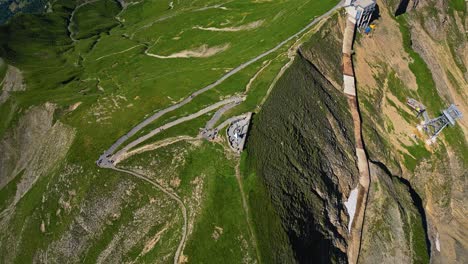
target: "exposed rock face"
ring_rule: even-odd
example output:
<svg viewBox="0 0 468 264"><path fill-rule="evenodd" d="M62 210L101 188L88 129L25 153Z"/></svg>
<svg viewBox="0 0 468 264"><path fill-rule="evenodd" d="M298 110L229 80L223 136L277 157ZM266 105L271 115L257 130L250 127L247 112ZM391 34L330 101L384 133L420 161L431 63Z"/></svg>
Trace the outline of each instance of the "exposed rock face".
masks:
<svg viewBox="0 0 468 264"><path fill-rule="evenodd" d="M14 202L15 203L26 193L40 176L51 171L65 156L74 138L74 130L71 128L59 122L53 123L53 115L55 108L51 103L46 105L30 108L19 121L16 127L7 133L0 142L0 175L0 189L7 184L14 178L21 174L21 179L18 184L16 196Z"/></svg>
<svg viewBox="0 0 468 264"><path fill-rule="evenodd" d="M316 34L308 41L301 46L300 50L302 55L319 69L319 70L326 78L330 82L338 89L341 89L343 81L341 66L342 56L340 52L342 48L344 21L340 15L336 14L326 22L324 24Z"/></svg>
<svg viewBox="0 0 468 264"><path fill-rule="evenodd" d="M397 16L401 15L416 8L419 4L419 0L383 0L387 6L389 6L391 11Z"/></svg>
<svg viewBox="0 0 468 264"><path fill-rule="evenodd" d="M323 263L335 262L346 263L347 215L343 203L350 190L356 186L358 174L354 157L354 146L352 130L352 119L348 111L346 102L340 91L336 90L312 64L299 54L293 64L278 81L263 109L254 122L249 148L256 161L257 174L263 179L277 213L281 219L283 227L288 236L295 259L284 259L282 252L272 252L278 255L278 263L288 263L292 262L307 263L312 261Z"/></svg>
<svg viewBox="0 0 468 264"><path fill-rule="evenodd" d="M462 263L466 257L468 245L466 240L468 227L465 210L466 198L466 150L467 138L466 119L460 121L455 128L449 128L440 135L437 145L429 149L424 146L424 135L419 135L415 128L419 121L405 104L405 98L415 96L424 103L434 105L431 115L436 115L445 106L454 102L464 113L468 111L466 102L467 90L460 87L467 87L466 76L466 64L461 55L466 48L466 37L457 37L466 30L461 20L462 12L450 9L447 1L420 1L417 8L408 13L397 22L386 13L394 7L386 1L379 1L382 17L376 21L377 27L372 36L362 37L355 47L357 57L355 63L361 110L364 114L363 120L365 141L371 159L383 162L393 175L406 179L421 198L423 213L418 214L422 217L427 216L427 236L430 240L429 247L432 263ZM385 240L382 251L392 250L403 259L397 263L417 262L410 252L392 246L393 243L403 243L402 236L398 236L404 214L393 210L389 216L393 225L388 225L389 233L396 236L379 236L378 244ZM391 207L396 201L391 197L388 208L380 207L379 211L373 206L383 198L377 195L373 184L370 189L374 196L370 200L370 212L366 213L366 221L376 222L383 209L390 211ZM363 244L363 256L369 258L371 262L387 262L390 256L373 251L375 243ZM409 200L404 199L399 201L407 213L411 205ZM384 50L378 43L384 36L391 45L386 45ZM417 81L412 86L405 76L412 76L414 72ZM399 43L404 43L404 48L396 53L392 52ZM390 56L401 59L400 63L393 64ZM421 234L416 235L421 242ZM413 233L405 231L406 236ZM393 31L398 33L387 36ZM399 184L393 183L395 189Z"/></svg>
<svg viewBox="0 0 468 264"><path fill-rule="evenodd" d="M9 262L13 262L18 249L18 237L14 235L11 227L15 224L11 221L15 207L18 203L32 188L39 179L39 178L50 175L60 164L65 157L73 141L76 132L70 127L59 122L53 122L53 114L56 106L50 104L46 104L41 106L37 106L30 109L22 116L14 128L6 132L0 143L0 188L4 187L10 189L14 190L14 195L9 201L2 201L2 218L0 218L0 239L2 242L0 246L5 254L2 257L2 261ZM41 226L41 230L45 230L45 226Z"/></svg>
<svg viewBox="0 0 468 264"><path fill-rule="evenodd" d="M24 83L22 74L20 70L14 66L8 65L7 71L5 76L3 80L0 81L0 87L3 87L1 92L0 95L0 105L4 103L9 97L10 93L16 91L23 91L27 88L26 87ZM0 66L2 62L0 60Z"/></svg>
<svg viewBox="0 0 468 264"><path fill-rule="evenodd" d="M420 203L419 197L412 197L411 193L411 189L397 178L393 176L374 163L370 163L372 187L369 196L369 203L367 208L363 234L362 250L360 257L360 263L429 263L429 257L427 243L427 237L421 234L425 234L425 218L420 213L415 205Z"/></svg>

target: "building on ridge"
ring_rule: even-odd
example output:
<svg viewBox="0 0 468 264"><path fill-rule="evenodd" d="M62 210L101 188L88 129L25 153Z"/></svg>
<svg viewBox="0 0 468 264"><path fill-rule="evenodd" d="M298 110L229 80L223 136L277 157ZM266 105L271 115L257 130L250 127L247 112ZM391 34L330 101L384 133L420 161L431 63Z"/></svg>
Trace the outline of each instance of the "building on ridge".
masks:
<svg viewBox="0 0 468 264"><path fill-rule="evenodd" d="M369 24L376 6L376 0L346 0L344 6L348 14L354 21L358 28L367 28Z"/></svg>

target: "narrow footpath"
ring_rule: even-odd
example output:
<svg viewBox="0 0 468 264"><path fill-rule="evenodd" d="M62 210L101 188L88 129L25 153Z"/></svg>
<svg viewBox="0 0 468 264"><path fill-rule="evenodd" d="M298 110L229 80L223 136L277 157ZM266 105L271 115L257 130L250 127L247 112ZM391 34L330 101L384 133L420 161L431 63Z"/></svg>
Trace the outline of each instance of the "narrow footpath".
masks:
<svg viewBox="0 0 468 264"><path fill-rule="evenodd" d="M356 264L358 261L361 245L361 241L364 218L370 182L370 175L367 155L364 149L364 143L362 137L361 119L356 94L354 71L352 61L352 48L356 26L354 18L347 16L343 42L343 87L353 119L357 161L359 173L358 194L355 215L351 226L349 243L348 244L348 263L352 264Z"/></svg>
<svg viewBox="0 0 468 264"><path fill-rule="evenodd" d="M167 190L159 184L143 175L133 171L113 167L112 169L121 172L127 173L132 175L154 186L163 192L178 203L181 209L182 214L184 223L182 227L182 237L180 241L174 257L174 264L179 263L179 260L184 247L187 236L187 226L188 224L187 211L186 207L179 196Z"/></svg>

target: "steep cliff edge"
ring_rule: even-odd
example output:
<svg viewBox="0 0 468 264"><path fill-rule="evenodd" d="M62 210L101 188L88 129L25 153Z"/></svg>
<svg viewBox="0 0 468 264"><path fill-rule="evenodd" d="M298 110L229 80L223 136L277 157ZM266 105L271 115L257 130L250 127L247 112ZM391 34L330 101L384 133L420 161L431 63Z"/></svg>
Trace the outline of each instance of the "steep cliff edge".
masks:
<svg viewBox="0 0 468 264"><path fill-rule="evenodd" d="M366 212L366 217L364 225L362 247L360 258L360 263L428 263L429 259L428 246L429 242L426 233L426 223L420 197L411 187L408 182L392 175L383 164L370 162L370 167L372 187L370 189L369 198L369 202Z"/></svg>
<svg viewBox="0 0 468 264"><path fill-rule="evenodd" d="M263 181L291 245L295 261L302 263L314 260L325 264L331 259L339 263L346 262L347 217L345 211L343 193L348 193L356 183L358 174L354 158L354 148L351 118L344 98L320 73L313 65L298 53L296 60L279 81L262 110L255 119L249 142L248 153L255 161L256 173ZM290 258L285 262L293 262Z"/></svg>
<svg viewBox="0 0 468 264"><path fill-rule="evenodd" d="M346 258L349 219L344 204L351 190L357 185L358 173L355 157L353 126L346 99L338 88L341 82L341 30L342 18L337 14L324 24L300 49L292 65L277 82L268 100L258 115L254 117L253 128L248 140L247 150L252 169L260 182L256 189L266 188L263 198L271 201L270 218L278 218L279 225L267 230L261 225L257 224L257 234L260 238L260 247L262 241L272 248L264 247L262 254L268 256L264 263L307 263L312 261L322 263L346 263ZM265 218L267 210L256 210L257 202L252 194L251 203L254 219ZM286 236L285 240L266 241L266 237L282 237ZM250 173L249 178L256 177Z"/></svg>
<svg viewBox="0 0 468 264"><path fill-rule="evenodd" d="M273 247L270 252L275 263L286 262L328 261L341 262L347 261L342 253L350 238L339 230L346 230L347 217L341 218L342 223L335 225L326 225L330 218L330 212L341 212L347 216L343 203L356 184L357 174L349 113L346 106L342 104L344 97L340 90L341 78L340 52L343 24L342 15L336 15L302 46L295 62L278 82L264 107L254 120L253 129L248 141L248 157L252 159L253 167L271 201L270 217L278 217L282 231L287 237L287 242L283 241L285 251L278 251ZM442 172L441 167L447 160L436 151L446 151L444 146L437 147L433 154L423 146L423 141L410 134L416 129L409 124L417 119L404 106L407 94L423 98L434 96L429 87L420 88L424 72L415 70L413 54L409 52L399 22L394 19L386 6L381 3L381 19L377 20L378 28L371 36L358 36L355 62L359 102L363 115L364 140L371 159L371 186L364 226L362 248L359 261L363 263L428 263L437 252L430 211L427 201L427 195L437 195L441 200L450 198L450 192L437 192L445 185L444 172L456 178L455 170ZM334 174L326 170L328 164L332 164L338 160L342 161L340 167L333 170ZM330 129L328 119L323 117L332 114L338 125ZM455 164L460 152L454 151L451 160ZM323 184L334 187L323 192ZM420 181L411 180L414 171ZM328 143L336 147L333 151L329 151ZM343 152L351 154L343 160ZM331 99L336 102L331 106L327 103ZM348 141L337 140L342 135ZM432 107L442 105L435 101ZM429 166L430 162L434 162L434 167Z"/></svg>

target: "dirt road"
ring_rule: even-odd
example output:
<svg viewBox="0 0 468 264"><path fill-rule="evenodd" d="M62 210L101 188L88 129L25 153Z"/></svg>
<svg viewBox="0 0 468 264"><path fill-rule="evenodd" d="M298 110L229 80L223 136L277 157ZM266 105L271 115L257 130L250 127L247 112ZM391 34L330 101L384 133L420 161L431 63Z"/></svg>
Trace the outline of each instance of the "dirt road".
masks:
<svg viewBox="0 0 468 264"><path fill-rule="evenodd" d="M120 150L115 154L113 155L111 159L117 162L122 154L126 152L139 144L147 140L157 134L167 129L177 125L186 121L194 119L214 110L220 106L232 103L237 103L243 100L243 98L237 97L233 97L220 101L201 110L197 112L170 122L164 125L153 130L147 134L131 142Z"/></svg>
<svg viewBox="0 0 468 264"><path fill-rule="evenodd" d="M211 84L193 93L188 97L178 103L157 112L143 121L133 128L126 134L120 138L107 150L101 155L100 159L104 159L113 154L116 149L121 145L128 139L134 135L143 128L165 114L175 110L185 105L191 101L197 96L217 86L230 77L250 65L256 62L272 53L276 51L287 43L291 40L297 37L316 24L321 20L329 16L336 10L341 7L344 1L341 2L324 14L318 17L313 20L307 25L299 31L278 44L273 48L255 57L233 69Z"/></svg>
<svg viewBox="0 0 468 264"><path fill-rule="evenodd" d="M273 53L293 39L299 36L323 19L331 15L336 10L341 7L344 1L341 2L324 14L316 18L298 32L292 35L269 50L253 58L233 69L211 84L193 93L188 97L177 103L155 113L141 122L120 138L98 158L97 165L103 168L110 168L117 171L127 173L155 186L166 194L180 205L184 220L184 224L182 230L182 237L174 257L174 264L177 264L184 248L187 236L187 210L181 199L175 194L170 192L157 183L143 175L132 171L116 168L110 159L111 155L118 159L124 153L144 141L150 138L163 130L191 119L196 118L217 108L226 104L238 101L240 97L234 97L219 102L188 116L180 118L164 125L137 139L125 146L118 152L114 156L113 154L122 144L142 129L162 116L183 106L190 102L199 95L217 86L230 77L252 64ZM242 188L242 183L238 182L242 192L243 206L248 217L248 208ZM70 37L74 42L73 34L70 23L68 28L70 32ZM253 236L253 230L249 225L249 231ZM70 21L73 19L73 15L78 7L73 12Z"/></svg>

